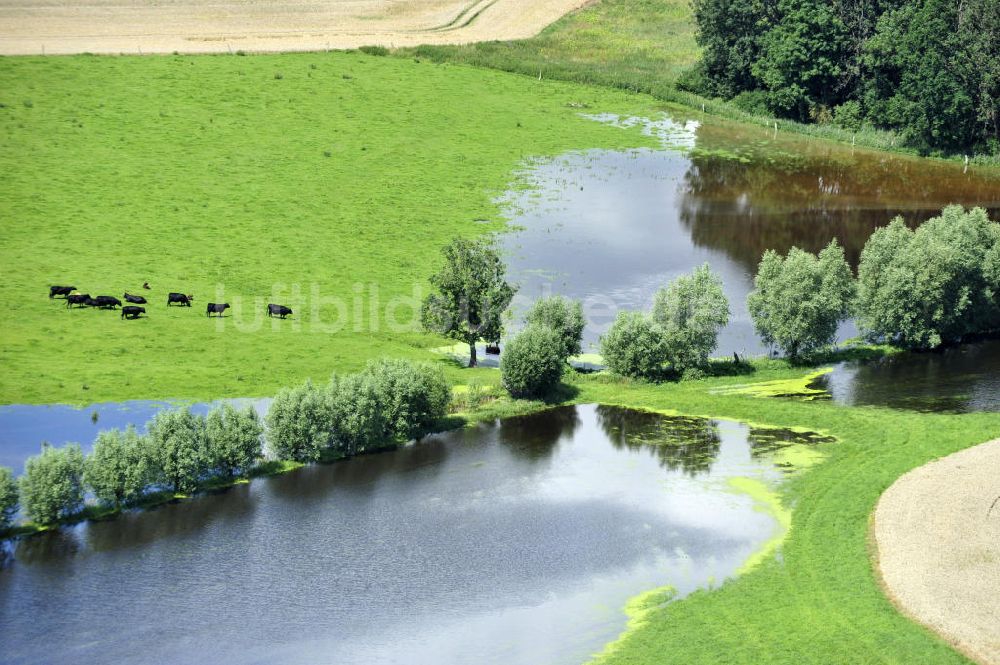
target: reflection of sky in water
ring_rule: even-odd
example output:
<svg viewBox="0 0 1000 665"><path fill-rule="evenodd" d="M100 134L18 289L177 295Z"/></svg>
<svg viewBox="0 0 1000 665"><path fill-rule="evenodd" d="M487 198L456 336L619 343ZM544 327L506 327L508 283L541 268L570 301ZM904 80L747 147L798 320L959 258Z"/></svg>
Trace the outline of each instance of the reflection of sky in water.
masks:
<svg viewBox="0 0 1000 665"><path fill-rule="evenodd" d="M732 259L724 250L695 244L678 213L682 202L684 177L690 163L688 157L675 151L635 150L626 152L596 151L566 155L532 170L532 181L538 188L516 199L515 206L520 210L511 223L524 229L502 236L508 252L511 274L522 286L514 306L517 313L541 295L562 294L584 301L589 323L584 342L594 344L619 309L650 309L656 289L707 261L723 280L731 310L730 325L720 334L719 353L728 355L731 351L762 353L744 302L754 279L746 266Z"/></svg>
<svg viewBox="0 0 1000 665"><path fill-rule="evenodd" d="M729 491L727 479L740 475L771 481L782 475L766 457L751 458L744 424L714 422L720 451L706 470L693 475L666 467L651 449L611 446L599 407L588 405L559 409L504 423L483 425L430 438L416 446L330 465L317 465L184 503L63 530L17 543L14 562L0 573L0 593L17 604L18 612L0 613L5 656L21 662L221 663L250 662L553 664L582 662L624 628L624 603L635 594L669 584L682 595L726 579L774 532L775 523L746 496ZM629 412L604 408L603 415L631 422ZM93 616L100 616L115 631L94 631Z"/></svg>
<svg viewBox="0 0 1000 665"><path fill-rule="evenodd" d="M650 309L655 290L706 261L722 277L732 310L731 323L720 335L718 354L765 352L755 335L744 303L763 250L772 248L784 253L793 245L816 252L836 236L853 264L870 232L900 213L912 225L940 213L941 207L952 202L985 206L995 215L1000 209L1000 187L996 179L955 166L851 149L746 129L735 131L723 124L674 123L667 118L654 122L608 116L594 118L623 127L638 124L670 148L662 150L584 151L533 164L523 175L530 188L509 193L503 200L515 231L503 235L512 276L522 287L513 308L518 315L537 297L556 293L583 300L591 323L585 333L585 343L595 343L618 309ZM843 339L857 334L853 324L843 325L839 337Z"/></svg>
<svg viewBox="0 0 1000 665"><path fill-rule="evenodd" d="M131 424L141 431L158 410L189 405L185 402L172 403L148 400L100 403L80 409L65 405L0 405L0 465L12 468L16 474L20 474L25 458L38 453L42 441L58 446L71 442L79 443L86 454L100 430L123 429ZM262 416L271 402L271 398L218 400L214 402L189 404L194 413L203 415L216 405L228 402L241 409L251 404Z"/></svg>

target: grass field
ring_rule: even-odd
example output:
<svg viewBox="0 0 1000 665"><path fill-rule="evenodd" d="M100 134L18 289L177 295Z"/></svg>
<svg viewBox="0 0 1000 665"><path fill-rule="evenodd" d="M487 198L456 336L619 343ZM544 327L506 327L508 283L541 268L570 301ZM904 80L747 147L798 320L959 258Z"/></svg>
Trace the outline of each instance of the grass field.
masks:
<svg viewBox="0 0 1000 665"><path fill-rule="evenodd" d="M269 56L0 58L0 296L9 312L0 335L0 403L84 403L131 398L205 398L266 395L309 376L324 377L334 370L353 370L376 356L434 358L425 350L443 343L414 327L412 298L426 292L426 280L438 264L439 248L453 237L503 229L504 223L494 197L510 185L513 172L529 157L553 155L572 149L651 144L652 138L580 118L578 106L626 113L651 111L653 100L621 92L429 63L345 53ZM151 299L146 320L122 321L116 312L64 309L62 301L47 299L49 284L70 284L91 295L139 292ZM286 322L264 318L267 302L289 305L296 314ZM210 300L234 305L222 321L207 321L204 308ZM166 307L167 291L195 294L193 308Z"/></svg>

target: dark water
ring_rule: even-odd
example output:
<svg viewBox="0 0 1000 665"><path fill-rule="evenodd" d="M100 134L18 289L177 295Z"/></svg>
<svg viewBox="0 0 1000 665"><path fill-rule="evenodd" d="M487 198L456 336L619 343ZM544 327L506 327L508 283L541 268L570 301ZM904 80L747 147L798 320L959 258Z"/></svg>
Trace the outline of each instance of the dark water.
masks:
<svg viewBox="0 0 1000 665"><path fill-rule="evenodd" d="M732 310L732 323L720 336L719 355L766 352L756 338L744 303L763 250L787 251L793 245L816 252L836 237L854 265L869 234L898 215L914 226L939 213L949 203L987 207L994 219L1000 219L1000 172L858 150L830 143L724 123L682 125L665 121L650 128L679 149L587 152L570 154L532 168L525 175L533 189L507 196L513 224L522 230L504 236L514 277L522 284L520 307L543 294L558 293L583 300L590 312L586 342L595 342L618 309L650 309L655 290L706 261L723 277ZM851 324L841 328L841 340L857 333Z"/></svg>
<svg viewBox="0 0 1000 665"><path fill-rule="evenodd" d="M72 442L79 443L84 452L89 451L99 431L115 428L123 429L131 424L141 431L158 410L188 405L194 413L204 415L212 408L226 401L241 409L251 405L263 416L271 402L271 398L253 399L232 399L203 403L171 402L145 400L99 403L80 409L65 405L0 405L0 465L12 468L16 474L20 474L27 457L38 454L42 441L58 446Z"/></svg>
<svg viewBox="0 0 1000 665"><path fill-rule="evenodd" d="M1000 412L1000 341L989 341L951 348L938 352L901 354L866 363L846 363L839 365L830 373L819 378L812 386L828 390L835 402L850 405L874 405L923 411L960 412L985 411Z"/></svg>
<svg viewBox="0 0 1000 665"><path fill-rule="evenodd" d="M0 660L6 663L478 663L579 663L618 635L626 623L622 607L635 594L670 583L682 594L722 581L775 532L776 524L746 497L728 490L728 478L747 475L770 483L782 474L767 457L775 441L738 423L669 418L592 405L564 408L435 437L403 449L255 481L220 494L18 541L0 575Z"/></svg>

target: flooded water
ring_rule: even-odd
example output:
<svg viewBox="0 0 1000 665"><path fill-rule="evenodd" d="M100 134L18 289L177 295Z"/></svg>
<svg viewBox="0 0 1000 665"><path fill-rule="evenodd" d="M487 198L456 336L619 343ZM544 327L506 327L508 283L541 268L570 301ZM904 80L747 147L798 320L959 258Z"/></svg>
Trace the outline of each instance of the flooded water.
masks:
<svg viewBox="0 0 1000 665"><path fill-rule="evenodd" d="M262 417L271 403L271 398L221 400L205 403L171 402L149 400L97 403L81 409L66 405L0 405L0 465L12 468L16 474L20 474L25 460L30 456L38 454L42 441L58 446L71 442L79 443L85 453L89 451L99 431L115 428L122 429L131 424L141 431L156 412L165 408L190 407L192 412L203 415L216 406L226 401L238 408L253 406Z"/></svg>
<svg viewBox="0 0 1000 665"><path fill-rule="evenodd" d="M520 307L539 296L557 293L583 300L591 315L585 341L595 343L618 309L650 309L655 291L676 277L707 261L723 278L733 314L731 324L721 333L718 354L767 352L757 340L744 303L760 258L766 248L786 252L792 245L816 252L836 237L854 265L870 232L899 215L914 226L937 214L948 203L987 207L994 219L1000 219L1000 172L970 169L958 165L877 153L728 123L676 123L666 120L649 126L670 148L661 150L597 151L570 154L531 168L523 175L532 188L513 192L506 199L515 231L504 236L513 276L522 285ZM857 334L849 323L840 329L841 340Z"/></svg>
<svg viewBox="0 0 1000 665"><path fill-rule="evenodd" d="M411 663L460 664L580 663L625 627L623 607L630 596L668 584L682 594L722 581L776 532L775 522L727 484L736 475L774 482L782 475L769 456L790 434L771 435L733 422L671 418L591 405L564 408L437 436L399 450L253 481L220 494L44 534L17 542L0 574L0 660L6 663Z"/></svg>
<svg viewBox="0 0 1000 665"><path fill-rule="evenodd" d="M848 405L872 405L926 411L955 412L987 411L1000 412L1000 340L958 346L938 352L900 354L865 363L845 363L837 366L831 373L821 376L811 387L822 388L828 391L835 402Z"/></svg>

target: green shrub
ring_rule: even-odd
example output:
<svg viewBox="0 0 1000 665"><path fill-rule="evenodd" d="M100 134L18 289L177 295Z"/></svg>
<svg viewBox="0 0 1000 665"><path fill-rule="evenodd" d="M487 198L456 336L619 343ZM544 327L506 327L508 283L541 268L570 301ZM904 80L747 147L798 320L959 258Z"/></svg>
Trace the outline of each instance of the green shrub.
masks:
<svg viewBox="0 0 1000 665"><path fill-rule="evenodd" d="M856 286L851 271L844 257L843 250L834 239L818 256L793 247L784 258L772 250L766 251L760 263L754 289L748 296L747 305L756 330L765 344L778 346L792 359L815 352L831 344L834 340L839 323L848 317Z"/></svg>
<svg viewBox="0 0 1000 665"><path fill-rule="evenodd" d="M200 479L209 469L212 461L209 456L206 443L204 418L191 413L189 408L159 411L150 422L148 428L156 479L172 488L175 493L189 492L195 489Z"/></svg>
<svg viewBox="0 0 1000 665"><path fill-rule="evenodd" d="M450 387L441 370L427 363L415 363L404 360L383 359L369 362L364 373L371 376L381 397L393 436L402 441L418 438L429 432L436 422L446 414L450 396Z"/></svg>
<svg viewBox="0 0 1000 665"><path fill-rule="evenodd" d="M383 46L375 45L360 46L358 50L368 55L375 56L385 56L389 54L389 49Z"/></svg>
<svg viewBox="0 0 1000 665"><path fill-rule="evenodd" d="M865 245L859 266L859 290L857 312L859 326L870 339L893 342L910 348L933 348L945 343L959 341L969 335L990 331L1000 326L1000 302L997 297L1000 280L1000 224L990 221L984 209L978 207L966 213L961 206L948 206L941 215L926 222L915 231L909 230L901 218L874 232Z"/></svg>
<svg viewBox="0 0 1000 665"><path fill-rule="evenodd" d="M262 456L262 438L263 428L253 407L248 407L242 411L235 408L230 404L226 403L210 411L206 419L206 436L211 466L227 477L231 477L238 473L247 473Z"/></svg>
<svg viewBox="0 0 1000 665"><path fill-rule="evenodd" d="M84 463L84 482L100 501L117 507L140 497L153 478L154 463L151 454L151 447L147 438L139 435L131 425L124 432L114 429L100 432L95 441L94 446Z"/></svg>
<svg viewBox="0 0 1000 665"><path fill-rule="evenodd" d="M379 382L372 374L362 373L334 379L329 388L332 407L333 421L331 443L335 450L347 456L395 445L396 441L389 411L393 397L386 392L388 384Z"/></svg>
<svg viewBox="0 0 1000 665"><path fill-rule="evenodd" d="M61 518L67 517L80 511L83 505L84 493L82 480L84 464L84 457L78 444L71 444L58 449L43 442L41 454L27 458L25 465L25 472L19 481L19 489L22 505L27 516L34 522L44 525L53 524Z"/></svg>
<svg viewBox="0 0 1000 665"><path fill-rule="evenodd" d="M859 102L854 100L849 100L834 108L833 113L833 120L835 124L845 129L856 131L861 129L864 119L863 113Z"/></svg>
<svg viewBox="0 0 1000 665"><path fill-rule="evenodd" d="M519 398L543 397L551 392L559 382L565 366L566 338L559 332L547 326L532 324L508 342L501 356L500 365L502 384L512 397Z"/></svg>
<svg viewBox="0 0 1000 665"><path fill-rule="evenodd" d="M14 479L12 469L5 467L0 467L0 532L11 525L13 518L17 511L19 502L17 484Z"/></svg>
<svg viewBox="0 0 1000 665"><path fill-rule="evenodd" d="M663 329L644 313L623 311L619 313L608 332L601 339L601 352L606 363L610 370L622 376L653 378L660 374L669 357Z"/></svg>
<svg viewBox="0 0 1000 665"><path fill-rule="evenodd" d="M729 322L729 305L724 293L721 279L711 270L708 264L704 264L689 275L678 277L655 295L652 319L662 328L667 349L669 362L678 373L704 364L717 345L718 332Z"/></svg>
<svg viewBox="0 0 1000 665"><path fill-rule="evenodd" d="M305 462L318 460L323 450L330 445L333 426L333 413L331 408L329 391L315 387L309 380L300 386L281 390L274 399L266 418L268 444L271 454L280 459Z"/></svg>
<svg viewBox="0 0 1000 665"><path fill-rule="evenodd" d="M755 115L764 116L771 116L768 104L768 95L765 91L759 90L753 90L751 91L744 91L738 94L730 100L733 106L739 109Z"/></svg>
<svg viewBox="0 0 1000 665"><path fill-rule="evenodd" d="M581 353L581 343L585 324L582 305L579 301L574 301L560 296L538 299L526 315L526 321L528 325L539 325L551 328L560 338L562 342L562 354L564 359Z"/></svg>

